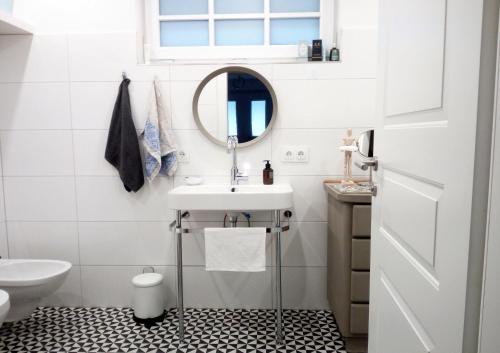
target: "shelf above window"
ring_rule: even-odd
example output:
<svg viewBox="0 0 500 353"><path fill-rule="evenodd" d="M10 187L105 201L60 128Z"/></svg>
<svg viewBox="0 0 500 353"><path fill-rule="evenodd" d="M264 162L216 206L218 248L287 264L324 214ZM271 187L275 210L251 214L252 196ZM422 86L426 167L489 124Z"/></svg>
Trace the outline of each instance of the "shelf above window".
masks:
<svg viewBox="0 0 500 353"><path fill-rule="evenodd" d="M0 11L0 35L28 35L33 34L34 30L33 26L15 17L4 11Z"/></svg>

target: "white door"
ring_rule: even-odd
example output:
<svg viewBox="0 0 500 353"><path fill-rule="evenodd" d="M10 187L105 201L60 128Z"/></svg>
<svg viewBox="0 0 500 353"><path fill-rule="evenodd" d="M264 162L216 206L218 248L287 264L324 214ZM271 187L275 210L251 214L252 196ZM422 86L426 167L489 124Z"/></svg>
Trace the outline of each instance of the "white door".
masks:
<svg viewBox="0 0 500 353"><path fill-rule="evenodd" d="M461 353L464 334L464 323L472 197L482 17L482 0L380 0L379 17L379 41L378 102L375 138L375 152L381 165L376 175L379 192L373 199L369 353Z"/></svg>

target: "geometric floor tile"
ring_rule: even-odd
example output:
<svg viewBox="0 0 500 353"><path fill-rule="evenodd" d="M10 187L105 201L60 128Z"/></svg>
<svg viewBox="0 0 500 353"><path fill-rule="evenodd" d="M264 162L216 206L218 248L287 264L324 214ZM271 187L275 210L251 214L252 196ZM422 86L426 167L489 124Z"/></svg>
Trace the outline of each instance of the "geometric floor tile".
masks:
<svg viewBox="0 0 500 353"><path fill-rule="evenodd" d="M326 352L345 353L344 345L333 316L330 311L300 310L284 310L283 315L284 343L278 346L275 340L275 314L274 310L218 309L185 309L186 330L184 342L178 342L176 309L169 310L163 322L148 329L142 325L135 323L132 318L133 311L129 308L38 308L30 318L13 324L5 324L0 329L0 352L21 353L119 353L131 352L138 353L183 352L203 353L207 352L222 353L309 352Z"/></svg>

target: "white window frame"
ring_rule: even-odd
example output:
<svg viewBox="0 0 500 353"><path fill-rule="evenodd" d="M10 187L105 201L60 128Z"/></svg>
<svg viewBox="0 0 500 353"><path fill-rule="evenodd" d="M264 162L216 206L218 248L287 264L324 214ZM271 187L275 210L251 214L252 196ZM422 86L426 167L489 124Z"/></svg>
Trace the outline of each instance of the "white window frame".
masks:
<svg viewBox="0 0 500 353"><path fill-rule="evenodd" d="M182 60L255 59L293 59L298 57L297 45L269 45L270 20L278 18L320 18L320 37L323 41L323 46L329 47L333 44L335 37L334 19L335 5L335 0L320 0L320 12L270 13L270 0L264 0L264 12L257 14L214 14L214 0L208 0L208 15L182 15L160 16L159 9L159 0L145 0L145 51L145 55L153 61L170 60ZM167 20L209 20L209 45L192 47L161 47L160 42L160 22ZM223 19L264 19L264 45L226 46L215 46L215 21Z"/></svg>

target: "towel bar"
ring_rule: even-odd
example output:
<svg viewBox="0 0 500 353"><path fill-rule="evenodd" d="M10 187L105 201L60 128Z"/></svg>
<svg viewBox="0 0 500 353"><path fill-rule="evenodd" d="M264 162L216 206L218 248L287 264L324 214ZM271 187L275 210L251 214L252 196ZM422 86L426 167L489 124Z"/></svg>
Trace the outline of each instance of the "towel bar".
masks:
<svg viewBox="0 0 500 353"><path fill-rule="evenodd" d="M276 234L275 252L276 260L276 291L277 315L276 335L278 344L283 344L282 323L282 291L281 260L281 233L289 230L290 229L289 225L281 226L281 214L280 210L274 210L274 222L273 227L266 227L266 233L271 234ZM202 234L204 233L203 229L196 229L182 228L182 222L183 214L181 210L177 210L177 217L176 217L174 234L176 235L177 245L177 312L179 323L179 339L184 342L184 315L183 292L183 273L182 250L182 234Z"/></svg>
<svg viewBox="0 0 500 353"><path fill-rule="evenodd" d="M267 226L266 231L267 234L271 234L279 232L285 232L289 230L289 225L281 227L277 228L275 227L271 228ZM183 234L196 234L203 235L204 233L204 229L185 228L181 228Z"/></svg>

